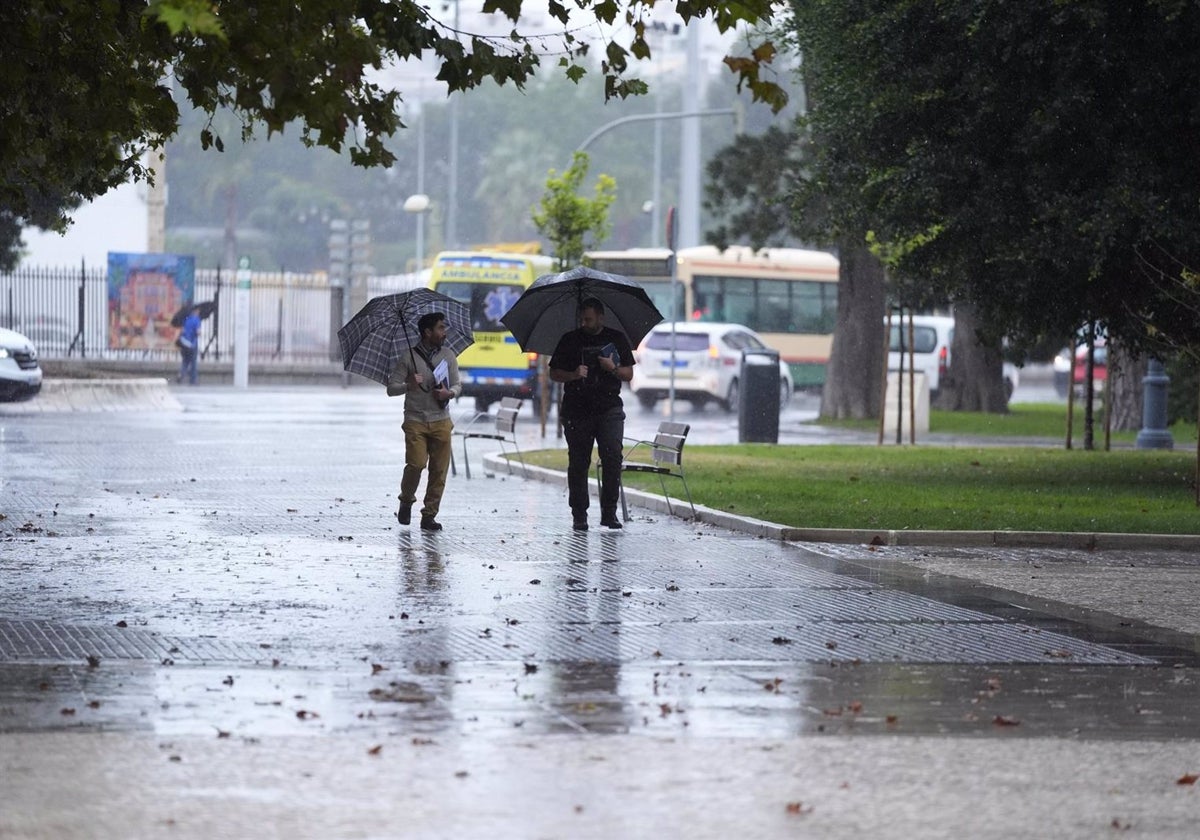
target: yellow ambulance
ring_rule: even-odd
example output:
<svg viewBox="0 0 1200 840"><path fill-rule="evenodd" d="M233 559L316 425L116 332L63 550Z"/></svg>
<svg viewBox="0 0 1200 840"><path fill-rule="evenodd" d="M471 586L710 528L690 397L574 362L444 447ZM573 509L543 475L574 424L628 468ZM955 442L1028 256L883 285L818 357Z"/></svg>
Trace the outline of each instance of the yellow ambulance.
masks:
<svg viewBox="0 0 1200 840"><path fill-rule="evenodd" d="M523 353L512 335L500 321L520 295L537 277L553 271L553 259L547 256L493 251L450 251L438 253L431 270L430 288L469 305L475 342L458 357L464 396L474 397L477 410L486 411L489 404L503 397L511 396L538 402L537 353Z"/></svg>

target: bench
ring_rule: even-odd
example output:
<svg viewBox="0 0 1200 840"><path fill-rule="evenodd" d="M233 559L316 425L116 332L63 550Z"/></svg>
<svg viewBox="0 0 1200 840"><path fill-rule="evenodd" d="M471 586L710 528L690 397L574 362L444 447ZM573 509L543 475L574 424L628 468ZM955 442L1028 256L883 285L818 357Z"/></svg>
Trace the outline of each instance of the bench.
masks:
<svg viewBox="0 0 1200 840"><path fill-rule="evenodd" d="M484 430L484 425L479 421L492 418L487 412L477 412L461 431L456 429L451 435L462 438L465 473L467 478L471 478L469 459L468 440L487 440L500 442L503 454L507 455L507 444L513 445L524 472L525 468L516 435L516 423L523 401L516 398L507 397L502 399L490 430ZM452 457L452 474L457 475L456 466ZM508 466L510 475L512 470L510 461Z"/></svg>
<svg viewBox="0 0 1200 840"><path fill-rule="evenodd" d="M697 514L686 480L682 457L683 450L690 428L689 424L665 421L658 426L654 440L624 439L633 444L623 452L622 472L653 474L658 476L669 514L674 515L665 480L668 476L681 480L694 520ZM620 495L624 521L630 521L623 482ZM597 484L599 484L600 463L596 463Z"/></svg>

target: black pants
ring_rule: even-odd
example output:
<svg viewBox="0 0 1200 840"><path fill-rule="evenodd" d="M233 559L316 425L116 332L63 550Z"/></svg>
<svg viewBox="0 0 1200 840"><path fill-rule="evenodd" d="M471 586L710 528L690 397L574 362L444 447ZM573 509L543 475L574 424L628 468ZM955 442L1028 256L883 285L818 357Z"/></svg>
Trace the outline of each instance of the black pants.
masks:
<svg viewBox="0 0 1200 840"><path fill-rule="evenodd" d="M589 506L588 478L594 444L598 447L601 465L601 512L615 512L619 498L622 456L622 445L625 415L622 407L617 406L601 414L579 417L562 417L562 423L569 454L568 473L569 504L574 514L584 515Z"/></svg>

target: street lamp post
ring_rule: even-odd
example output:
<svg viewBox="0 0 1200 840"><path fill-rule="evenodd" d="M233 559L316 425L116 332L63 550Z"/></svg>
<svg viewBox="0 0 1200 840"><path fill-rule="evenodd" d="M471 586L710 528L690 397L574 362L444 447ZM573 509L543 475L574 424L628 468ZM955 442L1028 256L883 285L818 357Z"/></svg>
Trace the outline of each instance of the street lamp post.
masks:
<svg viewBox="0 0 1200 840"><path fill-rule="evenodd" d="M416 237L416 273L419 274L424 269L424 221L426 213L430 210L431 204L429 197L424 192L408 196L403 205L404 211L416 215L417 232Z"/></svg>

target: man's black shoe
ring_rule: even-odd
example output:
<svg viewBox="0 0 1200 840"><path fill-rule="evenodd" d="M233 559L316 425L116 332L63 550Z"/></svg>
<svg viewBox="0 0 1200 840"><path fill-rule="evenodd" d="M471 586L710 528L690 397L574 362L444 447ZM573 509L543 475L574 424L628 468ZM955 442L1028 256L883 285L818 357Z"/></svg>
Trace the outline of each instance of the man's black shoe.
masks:
<svg viewBox="0 0 1200 840"><path fill-rule="evenodd" d="M614 513L603 514L599 524L605 527L612 529L619 529L624 528L622 524Z"/></svg>
<svg viewBox="0 0 1200 840"><path fill-rule="evenodd" d="M412 503L401 502L396 515L398 520L401 525L408 525L411 521L411 517Z"/></svg>
<svg viewBox="0 0 1200 840"><path fill-rule="evenodd" d="M575 517L573 520L573 529L579 531L587 531L589 526L586 517Z"/></svg>
<svg viewBox="0 0 1200 840"><path fill-rule="evenodd" d="M420 528L423 530L432 531L439 531L443 529L443 526L432 517L422 517L420 524Z"/></svg>

